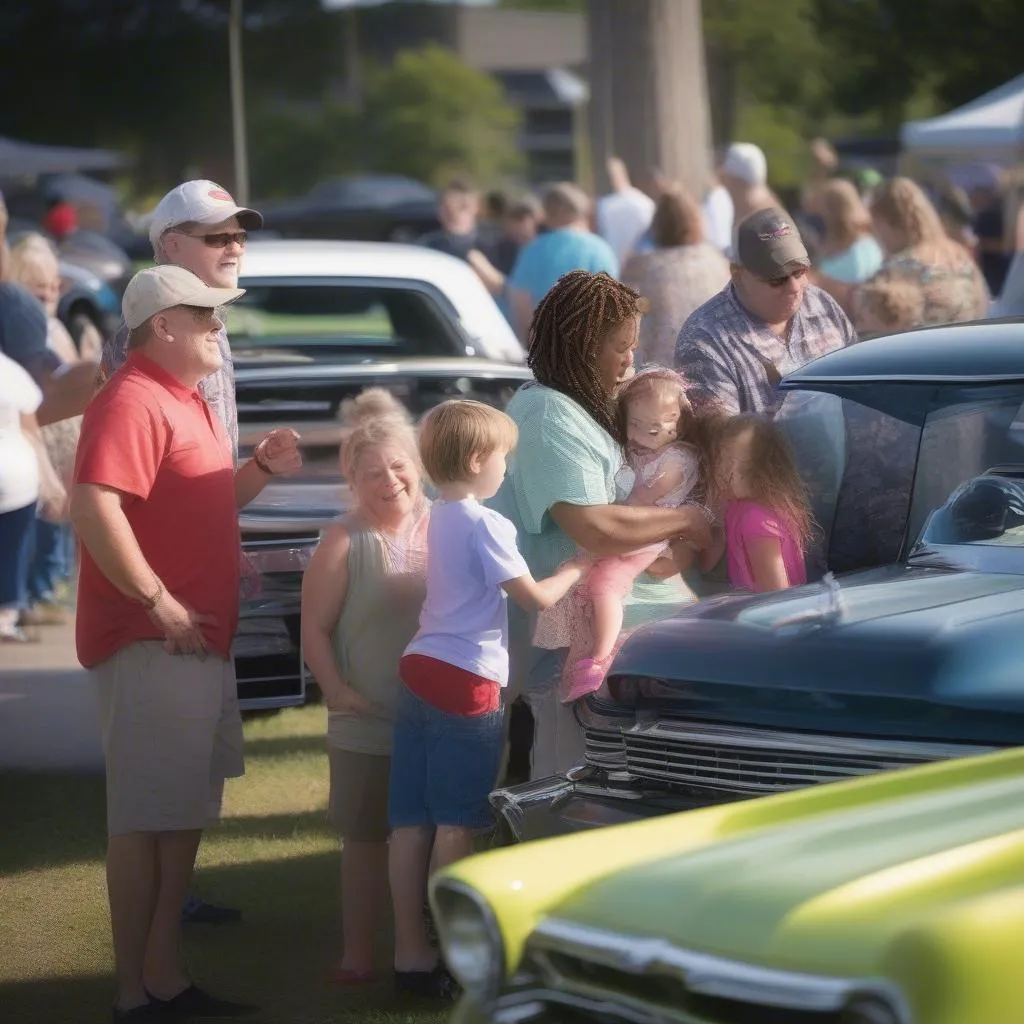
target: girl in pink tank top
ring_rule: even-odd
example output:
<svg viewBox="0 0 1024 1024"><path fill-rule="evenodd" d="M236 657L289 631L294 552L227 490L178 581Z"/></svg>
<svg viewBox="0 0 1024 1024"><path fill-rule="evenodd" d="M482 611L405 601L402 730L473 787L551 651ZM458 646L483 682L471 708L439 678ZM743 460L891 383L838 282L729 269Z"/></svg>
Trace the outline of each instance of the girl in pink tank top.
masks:
<svg viewBox="0 0 1024 1024"><path fill-rule="evenodd" d="M723 521L724 535L714 551L701 560L712 565L720 558L724 542L729 580L734 588L756 592L778 590L807 582L804 553L814 528L806 492L781 430L771 421L758 415L739 415L723 421L716 427L713 445L714 476L719 506L724 506Z"/></svg>

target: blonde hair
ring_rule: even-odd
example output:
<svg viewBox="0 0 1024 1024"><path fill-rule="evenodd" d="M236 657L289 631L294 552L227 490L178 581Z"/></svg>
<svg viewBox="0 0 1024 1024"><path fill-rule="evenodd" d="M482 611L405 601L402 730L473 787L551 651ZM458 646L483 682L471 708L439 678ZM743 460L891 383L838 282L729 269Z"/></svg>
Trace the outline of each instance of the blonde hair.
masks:
<svg viewBox="0 0 1024 1024"><path fill-rule="evenodd" d="M59 260L53 247L46 237L38 233L28 233L19 239L10 249L10 276L12 281L22 284L28 283L30 279L30 271L41 268L59 276Z"/></svg>
<svg viewBox="0 0 1024 1024"><path fill-rule="evenodd" d="M859 309L869 311L882 323L895 330L904 330L922 323L924 314L924 295L919 285L907 280L883 277L867 282L858 289L856 301Z"/></svg>
<svg viewBox="0 0 1024 1024"><path fill-rule="evenodd" d="M871 229L871 217L853 182L843 179L831 179L820 187L818 198L818 206L825 224L825 241L831 250L840 251L848 248Z"/></svg>
<svg viewBox="0 0 1024 1024"><path fill-rule="evenodd" d="M470 475L470 458L475 454L485 458L497 450L512 451L518 441L518 428L511 418L497 409L480 402L468 400L451 400L440 404L427 413L420 425L419 449L424 468L433 482L439 485L467 480Z"/></svg>
<svg viewBox="0 0 1024 1024"><path fill-rule="evenodd" d="M393 444L406 449L415 463L420 464L414 425L407 410L390 392L378 386L363 390L357 397L342 402L339 412L345 431L340 448L340 460L343 477L350 482L354 479L360 459L368 449Z"/></svg>
<svg viewBox="0 0 1024 1024"><path fill-rule="evenodd" d="M911 179L904 177L894 177L878 187L873 196L871 204L871 215L886 223L902 236L903 248L907 249L922 245L932 245L944 250L948 248L949 243L938 213L921 188Z"/></svg>
<svg viewBox="0 0 1024 1024"><path fill-rule="evenodd" d="M729 442L749 432L752 500L762 504L784 520L792 531L801 551L805 550L818 531L811 513L807 490L797 468L788 441L778 425L758 414L744 413L732 416L719 415L708 418L709 447L716 480L723 450Z"/></svg>

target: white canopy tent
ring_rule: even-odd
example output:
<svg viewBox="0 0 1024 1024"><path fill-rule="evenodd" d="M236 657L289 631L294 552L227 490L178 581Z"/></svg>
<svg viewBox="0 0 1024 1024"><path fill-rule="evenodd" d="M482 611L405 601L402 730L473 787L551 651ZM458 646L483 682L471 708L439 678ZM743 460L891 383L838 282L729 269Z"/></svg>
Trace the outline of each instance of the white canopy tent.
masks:
<svg viewBox="0 0 1024 1024"><path fill-rule="evenodd" d="M907 155L953 159L988 160L1004 163L1013 162L1024 150L1024 73L1014 79L959 108L934 118L906 123L901 130L901 142Z"/></svg>

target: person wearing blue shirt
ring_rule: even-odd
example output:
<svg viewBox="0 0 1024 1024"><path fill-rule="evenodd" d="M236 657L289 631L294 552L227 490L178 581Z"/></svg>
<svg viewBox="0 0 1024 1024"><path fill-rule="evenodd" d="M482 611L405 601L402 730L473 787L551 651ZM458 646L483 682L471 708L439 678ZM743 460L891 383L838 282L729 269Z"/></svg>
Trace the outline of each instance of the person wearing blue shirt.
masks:
<svg viewBox="0 0 1024 1024"><path fill-rule="evenodd" d="M590 230L588 220L590 204L585 192L570 183L560 183L548 189L543 198L545 222L549 229L521 250L507 282L512 323L521 339L526 339L534 308L561 276L575 270L594 272L604 271L616 278L619 273L618 260L609 244Z"/></svg>

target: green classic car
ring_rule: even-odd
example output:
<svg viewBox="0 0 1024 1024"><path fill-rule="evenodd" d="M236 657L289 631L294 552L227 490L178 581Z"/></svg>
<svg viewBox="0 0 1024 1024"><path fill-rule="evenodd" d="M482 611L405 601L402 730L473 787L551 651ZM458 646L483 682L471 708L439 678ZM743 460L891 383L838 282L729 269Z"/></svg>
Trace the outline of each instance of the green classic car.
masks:
<svg viewBox="0 0 1024 1024"><path fill-rule="evenodd" d="M447 964L465 989L453 1019L462 1022L613 1022L699 1024L1009 1024L1024 1020L1024 750L1010 750L531 843L467 859L433 878L430 895Z"/></svg>

